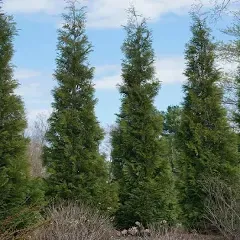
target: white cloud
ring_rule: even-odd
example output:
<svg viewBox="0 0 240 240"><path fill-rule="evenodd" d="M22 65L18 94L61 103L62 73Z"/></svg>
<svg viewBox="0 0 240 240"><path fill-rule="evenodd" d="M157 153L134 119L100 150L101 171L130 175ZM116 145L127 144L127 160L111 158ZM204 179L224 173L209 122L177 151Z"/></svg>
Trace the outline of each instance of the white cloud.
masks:
<svg viewBox="0 0 240 240"><path fill-rule="evenodd" d="M126 20L126 10L129 6L130 0L82 0L81 3L88 6L88 26L96 28L117 28L124 24ZM191 6L194 2L194 0L176 0L178 1L170 0L132 0L133 4L135 5L138 12L149 18L153 21L157 21L163 15L167 13L182 14L187 13ZM4 3L5 10L11 13L36 13L40 12L52 15L61 13L65 7L64 0L5 0L5 5ZM209 0L202 0L202 2L209 6Z"/></svg>
<svg viewBox="0 0 240 240"><path fill-rule="evenodd" d="M20 84L20 86L15 90L16 94L20 95L23 97L36 97L41 96L41 94L39 90L40 84L37 80L38 76L39 77L43 75L39 72L34 70L22 68L18 68L14 73L14 76ZM27 80L29 81L24 81Z"/></svg>
<svg viewBox="0 0 240 240"><path fill-rule="evenodd" d="M98 89L113 89L117 87L117 85L121 83L122 81L120 74L116 74L118 75L109 76L101 78L95 81L95 88Z"/></svg>
<svg viewBox="0 0 240 240"><path fill-rule="evenodd" d="M15 78L18 80L22 80L29 79L40 76L41 74L40 72L28 69L17 69L14 74Z"/></svg>
<svg viewBox="0 0 240 240"><path fill-rule="evenodd" d="M120 65L116 65L106 64L107 65L97 66L95 70L95 74L96 78L94 82L96 90L97 89L112 89L116 88L117 84L121 83L121 67Z"/></svg>
<svg viewBox="0 0 240 240"><path fill-rule="evenodd" d="M183 56L171 56L173 57L168 56L170 57L165 57L159 58L156 62L156 68L157 76L162 83L163 84L169 84L182 83L185 81L185 77L183 74L185 66L185 61Z"/></svg>
<svg viewBox="0 0 240 240"><path fill-rule="evenodd" d="M40 85L39 82L34 82L32 83L21 85L17 88L15 92L19 95L23 97L26 97L31 98L29 97L36 98L42 96L42 94L39 90Z"/></svg>
<svg viewBox="0 0 240 240"><path fill-rule="evenodd" d="M95 73L96 75L100 75L108 73L108 74L112 72L120 71L120 66L118 65L113 65L107 64L105 65L97 66L95 69Z"/></svg>
<svg viewBox="0 0 240 240"><path fill-rule="evenodd" d="M113 28L117 27L121 27L121 25L126 23L126 10L129 6L130 0L115 0L113 5L112 0L96 0L91 3L88 9L90 9L88 17L89 19L89 26L99 28L104 27ZM180 0L176 1L172 0L134 0L130 2L132 2L136 8L137 11L144 16L151 19L153 22L158 21L160 17L167 13L172 13L180 15L187 13L190 9L192 5L195 1L193 0ZM202 0L207 5L205 6L209 6L209 0Z"/></svg>
<svg viewBox="0 0 240 240"><path fill-rule="evenodd" d="M4 3L4 9L9 12L14 13L36 13L40 12L50 14L58 14L63 10L64 6L64 1L62 0L5 0Z"/></svg>

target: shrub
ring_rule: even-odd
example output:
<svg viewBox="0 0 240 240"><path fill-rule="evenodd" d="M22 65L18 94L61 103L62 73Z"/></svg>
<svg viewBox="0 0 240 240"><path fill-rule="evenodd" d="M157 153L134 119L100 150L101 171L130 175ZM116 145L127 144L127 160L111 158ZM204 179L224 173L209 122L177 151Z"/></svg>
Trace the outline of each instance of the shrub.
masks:
<svg viewBox="0 0 240 240"><path fill-rule="evenodd" d="M110 219L106 217L99 214L99 212L89 208L83 205L79 205L75 203L65 203L56 207L52 207L48 212L49 221L44 225L34 232L28 239L41 240L98 240L105 240L112 239L113 230Z"/></svg>
<svg viewBox="0 0 240 240"><path fill-rule="evenodd" d="M207 196L205 203L206 213L205 217L226 239L240 239L240 196L239 187L237 183L235 187L231 187L225 182L216 177L212 177L204 180L203 184L203 188L206 192Z"/></svg>

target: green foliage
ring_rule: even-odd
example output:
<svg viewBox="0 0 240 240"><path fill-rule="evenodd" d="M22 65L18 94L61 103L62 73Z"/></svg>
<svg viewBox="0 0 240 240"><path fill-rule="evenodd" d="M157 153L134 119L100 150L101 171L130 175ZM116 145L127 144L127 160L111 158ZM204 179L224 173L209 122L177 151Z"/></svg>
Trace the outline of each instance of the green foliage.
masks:
<svg viewBox="0 0 240 240"><path fill-rule="evenodd" d="M169 106L166 112L163 112L164 123L163 124L163 128L165 135L172 135L177 133L181 122L181 108L178 106Z"/></svg>
<svg viewBox="0 0 240 240"><path fill-rule="evenodd" d="M24 136L24 131L26 127L26 123L23 103L20 97L15 94L15 91L18 85L17 81L13 79L13 67L11 63L14 51L13 48L13 40L16 33L16 28L12 18L2 13L0 15L0 140L0 210L0 233L7 231L19 229L30 224L34 224L39 216L38 210L30 208L33 206L40 206L43 200L43 192L40 186L36 189L37 185L33 186L32 187L33 181L30 182L26 152L28 141ZM42 185L36 179L35 183Z"/></svg>
<svg viewBox="0 0 240 240"><path fill-rule="evenodd" d="M50 128L46 135L48 144L44 152L44 158L47 168L49 176L47 179L48 185L48 195L56 200L61 199L67 199L83 201L89 204L93 203L101 208L105 209L109 207L116 208L116 194L114 189L108 181L108 172L104 158L99 152L99 147L100 143L103 138L103 132L96 118L94 109L96 102L94 95L94 87L92 82L94 69L88 65L88 56L93 49L85 33L85 13L83 8L78 11L74 3L70 3L68 13L63 15L64 24L58 35L58 56L56 60L57 66L55 77L58 83L58 87L54 89L53 93L54 97L53 112L49 120Z"/></svg>
<svg viewBox="0 0 240 240"><path fill-rule="evenodd" d="M178 162L178 166L180 173L179 189L180 191L180 200L185 224L190 227L201 227L204 211L204 202L206 198L206 194L203 190L200 183L205 177L212 176L216 176L230 184L238 182L239 170L239 160L237 151L236 136L231 130L227 121L226 112L222 105L222 90L217 86L221 78L221 73L216 68L214 64L215 60L215 46L211 41L210 33L205 22L195 16L192 28L192 38L186 48L186 52L185 56L187 63L185 74L188 80L184 87L185 97L183 107L183 112L181 118L181 124L178 136L178 145L181 156Z"/></svg>
<svg viewBox="0 0 240 240"><path fill-rule="evenodd" d="M136 220L144 224L148 224L162 220L166 220L170 222L174 221L176 216L175 201L174 183L169 162L163 157L164 151L161 139L163 121L162 117L153 104L155 96L157 95L160 85L159 80L155 78L155 70L154 65L155 59L154 52L152 48L152 35L147 26L146 19L140 21L134 9L130 9L130 15L128 23L125 29L127 36L122 47L125 57L122 64L122 72L123 84L119 87L122 98L121 100L122 104L120 113L117 117L117 126L112 132L112 170L114 178L119 185L120 207L116 215L116 220L119 227L126 227L133 226Z"/></svg>

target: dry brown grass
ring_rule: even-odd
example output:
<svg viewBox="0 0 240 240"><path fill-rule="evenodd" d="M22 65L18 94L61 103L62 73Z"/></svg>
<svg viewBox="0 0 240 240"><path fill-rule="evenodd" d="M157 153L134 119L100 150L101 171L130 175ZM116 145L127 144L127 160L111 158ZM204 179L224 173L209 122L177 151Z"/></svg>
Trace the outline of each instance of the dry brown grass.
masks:
<svg viewBox="0 0 240 240"><path fill-rule="evenodd" d="M123 238L120 240L224 240L224 238L213 236L198 235L192 234L173 234L169 233L169 234L162 236L150 237L146 238L138 237L131 237Z"/></svg>
<svg viewBox="0 0 240 240"><path fill-rule="evenodd" d="M151 236L133 237L127 236L129 237L124 238L121 238L121 240L224 240L224 238L217 236L202 235L195 233L187 233L182 230L176 229L168 230L164 231L160 230L157 228L150 228Z"/></svg>

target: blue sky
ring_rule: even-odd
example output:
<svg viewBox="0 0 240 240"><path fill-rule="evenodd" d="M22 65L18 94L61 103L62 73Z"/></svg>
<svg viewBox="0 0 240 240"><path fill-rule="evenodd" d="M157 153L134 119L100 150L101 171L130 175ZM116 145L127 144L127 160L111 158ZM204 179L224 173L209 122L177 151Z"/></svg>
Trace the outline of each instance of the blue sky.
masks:
<svg viewBox="0 0 240 240"><path fill-rule="evenodd" d="M4 10L14 16L19 33L14 42L16 51L13 62L17 66L15 72L15 77L20 81L20 86L17 92L23 97L26 108L27 116L30 122L34 120L37 114L42 113L48 114L51 110L51 106L52 98L51 91L56 84L52 77L55 67L56 48L57 38L57 28L62 25L60 15L63 10L65 5L63 0L4 0ZM129 7L129 0L82 0L83 4L88 6L88 15L87 34L94 47L94 51L91 55L89 59L92 66L96 67L94 81L96 88L96 95L98 102L96 109L97 116L102 125L114 124L115 120L115 115L118 111L120 106L120 96L116 87L116 84L121 82L121 60L123 57L120 48L124 39L125 35L121 25L125 23L126 17L125 9ZM156 68L157 76L162 82L162 86L155 103L158 109L165 110L167 106L181 103L183 95L181 85L185 79L182 73L184 69L184 48L191 36L190 29L191 20L188 14L190 7L194 0L135 0L134 3L138 11L145 16L150 18L149 27L153 30L154 46L156 57ZM222 28L229 23L227 19L223 20L214 25L214 34L218 40L224 37L219 33L218 29ZM209 0L202 0L209 7Z"/></svg>

